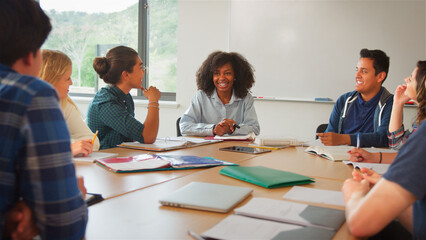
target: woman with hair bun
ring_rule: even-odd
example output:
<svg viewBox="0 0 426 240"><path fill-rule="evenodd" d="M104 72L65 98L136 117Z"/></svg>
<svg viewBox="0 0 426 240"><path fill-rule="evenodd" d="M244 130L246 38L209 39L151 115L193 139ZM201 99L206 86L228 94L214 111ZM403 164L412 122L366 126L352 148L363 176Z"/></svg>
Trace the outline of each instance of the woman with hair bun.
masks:
<svg viewBox="0 0 426 240"><path fill-rule="evenodd" d="M142 79L145 72L143 64L137 53L134 49L124 46L118 46L109 50L105 57L96 57L93 62L93 66L95 70L108 86L99 90L90 104L88 109L87 120L88 125L92 131L99 131L98 136L100 140L100 149L105 149L115 147L123 142L134 141L138 141L142 143L153 143L156 139L159 127L159 101L161 94L157 88L153 87L145 90L142 86ZM142 89L145 96L149 101L147 116L143 124L135 118L135 109L133 99L129 92L134 88Z"/></svg>
<svg viewBox="0 0 426 240"><path fill-rule="evenodd" d="M249 62L240 54L233 52L229 53L217 51L210 54L200 67L196 75L198 91L192 100L188 109L182 117L180 121L180 127L182 135L208 136L229 134L238 135L245 135L252 132L257 135L261 132L255 111L253 98L249 91L254 83L254 78L253 69Z"/></svg>

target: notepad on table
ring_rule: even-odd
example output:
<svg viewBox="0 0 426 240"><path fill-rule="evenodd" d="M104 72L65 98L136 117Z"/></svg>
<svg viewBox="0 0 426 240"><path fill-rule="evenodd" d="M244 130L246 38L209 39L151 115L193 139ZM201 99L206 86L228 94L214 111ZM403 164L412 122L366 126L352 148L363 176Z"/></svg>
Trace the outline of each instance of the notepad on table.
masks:
<svg viewBox="0 0 426 240"><path fill-rule="evenodd" d="M349 160L351 155L347 152L354 148L353 147L344 145L345 146L311 146L305 149L306 154L307 153L314 154L332 161L338 161Z"/></svg>
<svg viewBox="0 0 426 240"><path fill-rule="evenodd" d="M387 171L391 164L372 163L360 162L344 161L342 162L348 165L353 165L354 168L359 168L359 169L363 168L367 168L373 170L379 174L383 175Z"/></svg>
<svg viewBox="0 0 426 240"><path fill-rule="evenodd" d="M255 138L255 134L252 132L246 135L227 135L219 136L217 135L213 137L213 136L206 137L203 139L208 140L213 140L230 141L253 141Z"/></svg>
<svg viewBox="0 0 426 240"><path fill-rule="evenodd" d="M103 159L105 158L109 158L119 155L115 153L97 152L92 152L92 153L85 157L80 156L78 157L73 157L73 160L79 162L94 162L97 160Z"/></svg>
<svg viewBox="0 0 426 240"><path fill-rule="evenodd" d="M263 137L259 136L255 138L254 143L255 144L259 146L272 146L270 147L277 146L299 146L303 144L303 142L299 141L298 140L294 138L274 137Z"/></svg>
<svg viewBox="0 0 426 240"><path fill-rule="evenodd" d="M155 142L151 144L147 144L136 142L124 142L117 147L121 147L134 149L154 151L165 151L179 149L192 147L204 145L214 143L220 142L222 140L206 140L201 138L183 137L172 137L168 138L157 138Z"/></svg>
<svg viewBox="0 0 426 240"><path fill-rule="evenodd" d="M103 159L97 160L96 163L109 170L113 172L121 173L128 172L156 171L163 170L177 170L195 168L209 167L213 166L230 165L238 165L236 164L224 161L209 157L202 157L186 155L160 155L143 154L130 157L119 157Z"/></svg>
<svg viewBox="0 0 426 240"><path fill-rule="evenodd" d="M305 184L313 183L314 182L313 178L294 173L265 167L261 166L248 167L238 166L230 166L224 168L220 170L220 174L234 178L244 181L267 188L274 188Z"/></svg>
<svg viewBox="0 0 426 240"><path fill-rule="evenodd" d="M325 204L335 205L340 206L345 206L342 191L335 191L319 189L304 187L299 186L295 186L283 196L283 198L292 200L310 202Z"/></svg>
<svg viewBox="0 0 426 240"><path fill-rule="evenodd" d="M315 236L315 239L331 239L337 230L341 227L345 220L345 212L340 210L318 207L281 200L265 198L253 198L245 205L234 210L234 215L229 216L213 227L202 234L203 237L208 237L218 239L281 239L302 239L312 239L308 236Z"/></svg>

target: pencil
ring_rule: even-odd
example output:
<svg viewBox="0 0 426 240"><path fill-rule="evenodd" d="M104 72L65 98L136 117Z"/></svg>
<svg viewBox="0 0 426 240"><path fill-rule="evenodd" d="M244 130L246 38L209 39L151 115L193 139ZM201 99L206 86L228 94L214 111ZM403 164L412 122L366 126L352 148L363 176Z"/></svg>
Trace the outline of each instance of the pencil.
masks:
<svg viewBox="0 0 426 240"><path fill-rule="evenodd" d="M95 134L91 142L92 146L93 145L98 133L98 129L95 133Z"/></svg>
<svg viewBox="0 0 426 240"><path fill-rule="evenodd" d="M278 150L283 148L285 147L277 147L263 146L257 146L249 145L249 147L263 149Z"/></svg>

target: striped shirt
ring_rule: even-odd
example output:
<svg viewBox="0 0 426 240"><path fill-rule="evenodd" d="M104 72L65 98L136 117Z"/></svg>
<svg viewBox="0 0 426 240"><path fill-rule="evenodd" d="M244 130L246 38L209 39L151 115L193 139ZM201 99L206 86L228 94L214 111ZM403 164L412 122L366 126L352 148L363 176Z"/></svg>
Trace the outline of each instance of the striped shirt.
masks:
<svg viewBox="0 0 426 240"><path fill-rule="evenodd" d="M112 84L111 86L105 87L99 90L90 104L88 108L87 119L87 123L90 129L94 132L99 131L98 136L100 143L100 149L112 148L123 142L136 141L143 143L144 141L142 134L144 127L144 125L135 118L135 109L133 99L130 93L126 94L119 88Z"/></svg>
<svg viewBox="0 0 426 240"><path fill-rule="evenodd" d="M70 141L70 136L59 105L56 91L47 83L31 76L22 75L17 73L9 67L0 64L0 186L0 210L1 214L0 235L3 235L5 215L16 203L19 199L23 199L32 210L35 222L43 239L80 239L84 237L87 220L87 207L77 184L74 165L71 158Z"/></svg>

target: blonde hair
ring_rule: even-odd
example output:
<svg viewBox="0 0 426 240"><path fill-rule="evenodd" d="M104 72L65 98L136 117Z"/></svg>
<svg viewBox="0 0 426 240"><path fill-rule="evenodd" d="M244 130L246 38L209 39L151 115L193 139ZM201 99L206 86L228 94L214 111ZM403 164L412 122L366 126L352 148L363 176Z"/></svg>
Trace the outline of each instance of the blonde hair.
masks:
<svg viewBox="0 0 426 240"><path fill-rule="evenodd" d="M64 53L60 51L44 49L41 53L42 55L42 65L39 74L39 78L51 84L52 86L56 84L61 77L63 77L72 66L72 62L70 58ZM60 105L63 110L68 103L72 104L76 109L78 109L73 101L69 97L60 100Z"/></svg>

